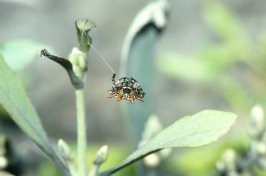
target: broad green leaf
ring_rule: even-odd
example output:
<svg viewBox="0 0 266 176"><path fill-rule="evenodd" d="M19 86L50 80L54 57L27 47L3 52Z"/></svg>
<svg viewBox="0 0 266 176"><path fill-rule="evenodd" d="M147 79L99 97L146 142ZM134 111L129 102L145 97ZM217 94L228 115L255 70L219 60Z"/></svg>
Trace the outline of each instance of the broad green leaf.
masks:
<svg viewBox="0 0 266 176"><path fill-rule="evenodd" d="M155 74L154 63L154 48L157 41L162 31L165 27L167 23L168 5L167 1L153 1L142 9L137 15L132 23L130 27L127 35L125 39L122 51L122 57L121 63L122 67L121 73L121 77L132 77L137 80L143 89L146 94L144 98L144 102L140 102L136 100L133 105L128 102L124 102L126 103L124 107L127 114L129 118L129 123L131 127L135 140L135 144L137 144L141 138L142 132L147 119L151 113L152 107L152 99L153 79Z"/></svg>
<svg viewBox="0 0 266 176"><path fill-rule="evenodd" d="M22 69L32 62L41 49L46 48L48 47L44 45L28 39L21 39L19 40L14 40L4 43L0 45L0 52L3 56L8 66L13 70L17 71Z"/></svg>
<svg viewBox="0 0 266 176"><path fill-rule="evenodd" d="M227 132L236 120L237 116L232 113L213 110L205 110L193 115L184 117L177 121L173 124L166 128L161 132L149 141L146 144L135 151L120 164L112 169L101 174L101 176L109 175L134 162L152 153L160 150L165 148L182 147L196 147L205 145L215 141Z"/></svg>
<svg viewBox="0 0 266 176"><path fill-rule="evenodd" d="M9 69L7 65L4 61L1 55L0 56L0 103L10 115L17 125L21 128L23 132L27 134L29 138L41 148L57 165L65 175L69 175L69 171L64 165L56 154L56 153L50 142L48 137L44 130L42 125L37 114L24 89L21 83L18 79L16 75Z"/></svg>

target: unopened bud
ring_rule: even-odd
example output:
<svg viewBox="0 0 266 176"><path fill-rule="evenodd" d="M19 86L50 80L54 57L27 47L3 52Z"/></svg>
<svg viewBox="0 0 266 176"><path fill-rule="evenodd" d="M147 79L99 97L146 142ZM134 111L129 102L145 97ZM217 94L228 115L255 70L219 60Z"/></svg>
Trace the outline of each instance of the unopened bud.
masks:
<svg viewBox="0 0 266 176"><path fill-rule="evenodd" d="M156 167L160 164L161 160L159 155L158 153L154 153L152 154L151 154L145 157L143 161L144 161L145 166L149 167L151 168Z"/></svg>
<svg viewBox="0 0 266 176"><path fill-rule="evenodd" d="M87 69L87 61L86 56L83 52L78 49L79 48L74 47L72 50L72 51L69 56L69 61L72 63L73 71L76 75L77 76L81 79L85 76Z"/></svg>
<svg viewBox="0 0 266 176"><path fill-rule="evenodd" d="M139 143L139 147L143 146L144 145L156 135L160 132L161 132L163 128L158 116L154 115L151 115L148 119L145 125L144 130L142 134L142 138L140 142Z"/></svg>
<svg viewBox="0 0 266 176"><path fill-rule="evenodd" d="M249 118L249 122L248 131L249 135L254 138L258 138L262 137L263 134L266 128L265 127L264 111L260 105L256 105L252 108L251 113L251 117Z"/></svg>
<svg viewBox="0 0 266 176"><path fill-rule="evenodd" d="M235 173L236 169L237 159L237 155L235 151L231 149L227 149L223 154L221 160L216 163L216 166L219 171L223 171L227 173L233 173L231 174Z"/></svg>
<svg viewBox="0 0 266 176"><path fill-rule="evenodd" d="M0 156L0 170L3 170L7 168L5 167L7 167L9 163L6 157L2 156Z"/></svg>
<svg viewBox="0 0 266 176"><path fill-rule="evenodd" d="M62 157L67 163L72 162L73 162L73 153L72 153L70 148L64 140L60 139L58 141L58 148L60 153Z"/></svg>
<svg viewBox="0 0 266 176"><path fill-rule="evenodd" d="M96 165L98 165L98 166L102 164L107 160L108 156L108 146L106 145L104 146L102 146L97 152L93 163Z"/></svg>

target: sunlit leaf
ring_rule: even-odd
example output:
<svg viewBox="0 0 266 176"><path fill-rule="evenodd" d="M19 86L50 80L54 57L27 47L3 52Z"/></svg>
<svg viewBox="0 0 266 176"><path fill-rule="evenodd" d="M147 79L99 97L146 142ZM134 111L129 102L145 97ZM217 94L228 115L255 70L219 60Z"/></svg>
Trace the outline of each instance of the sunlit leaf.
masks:
<svg viewBox="0 0 266 176"><path fill-rule="evenodd" d="M109 175L134 162L152 153L160 150L165 148L182 147L196 147L205 145L215 141L227 132L236 120L237 116L233 113L211 110L205 110L193 115L184 117L177 121L173 124L166 128L161 132L149 141L146 144L135 151L120 164L112 169L101 174L101 176Z"/></svg>
<svg viewBox="0 0 266 176"><path fill-rule="evenodd" d="M4 61L1 55L0 56L0 103L10 115L17 125L21 128L23 132L27 134L29 138L41 148L57 165L65 175L69 175L69 171L60 160L51 144L47 135L45 132L37 114L24 89L21 83L18 79L16 75L9 69L7 65Z"/></svg>

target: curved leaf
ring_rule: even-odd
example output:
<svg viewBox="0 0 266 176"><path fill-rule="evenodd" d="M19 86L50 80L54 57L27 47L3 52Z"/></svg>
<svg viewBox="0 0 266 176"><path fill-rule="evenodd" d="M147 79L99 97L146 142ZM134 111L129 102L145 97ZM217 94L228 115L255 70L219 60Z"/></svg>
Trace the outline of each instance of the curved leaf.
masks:
<svg viewBox="0 0 266 176"><path fill-rule="evenodd" d="M136 144L138 143L141 138L141 135L148 117L151 113L152 105L152 93L154 73L154 48L157 41L160 35L162 30L166 27L167 21L167 16L169 11L168 7L169 3L165 0L158 0L150 3L141 10L137 15L131 25L128 32L124 42L122 51L121 60L121 77L127 76L128 77L132 77L138 81L146 94L144 98L144 103L136 101L134 105L130 103L126 102L125 110L126 110Z"/></svg>
<svg viewBox="0 0 266 176"><path fill-rule="evenodd" d="M88 33L92 28L96 27L96 24L88 19L79 19L75 21L75 24L78 38L80 45L80 49L83 53L87 55L88 51L90 47L90 45L92 41L92 39Z"/></svg>
<svg viewBox="0 0 266 176"><path fill-rule="evenodd" d="M44 49L40 51L41 58L42 57L46 57L52 60L60 65L65 69L68 74L69 77L72 84L75 88L76 89L80 89L84 87L83 81L75 74L73 68L72 63L68 60L59 56L56 56L51 54L45 49Z"/></svg>
<svg viewBox="0 0 266 176"><path fill-rule="evenodd" d="M236 120L237 116L233 113L211 110L205 110L193 115L184 117L177 121L173 124L166 128L153 138L144 145L135 151L120 164L112 169L101 174L101 176L109 175L134 162L150 154L165 148L182 147L196 147L205 145L215 141L227 132Z"/></svg>
<svg viewBox="0 0 266 176"><path fill-rule="evenodd" d="M9 69L7 65L4 61L1 55L0 56L0 103L10 115L17 125L21 128L23 132L27 134L29 138L41 148L57 165L65 175L70 175L68 170L59 158L56 153L50 142L48 137L45 132L37 114L24 89L21 83L13 72Z"/></svg>

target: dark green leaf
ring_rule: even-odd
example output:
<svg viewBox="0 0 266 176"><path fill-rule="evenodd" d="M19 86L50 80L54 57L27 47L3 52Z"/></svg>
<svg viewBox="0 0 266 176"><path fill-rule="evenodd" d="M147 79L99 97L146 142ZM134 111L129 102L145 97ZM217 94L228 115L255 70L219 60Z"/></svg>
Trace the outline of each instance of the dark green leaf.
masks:
<svg viewBox="0 0 266 176"><path fill-rule="evenodd" d="M64 58L50 54L46 49L44 49L40 51L40 55L43 57L46 57L61 65L67 72L69 76L70 80L72 84L76 89L80 89L84 87L83 81L74 73L72 63L68 60Z"/></svg>
<svg viewBox="0 0 266 176"><path fill-rule="evenodd" d="M15 122L22 130L24 132L28 135L30 139L40 147L57 165L65 175L70 175L68 170L61 161L57 155L48 138L39 119L39 118L22 85L15 74L10 70L4 61L1 55L0 56L0 103L10 115Z"/></svg>
<svg viewBox="0 0 266 176"><path fill-rule="evenodd" d="M140 11L134 20L130 27L123 46L121 65L122 64L121 77L132 77L138 81L146 94L144 98L144 102L140 102L136 100L134 105L128 102L127 106L125 108L129 118L129 124L131 125L136 144L141 139L141 135L145 124L148 118L151 113L153 80L155 72L154 71L154 48L157 41L162 31L165 27L167 23L167 16L169 12L168 5L167 1L154 1L149 4Z"/></svg>

